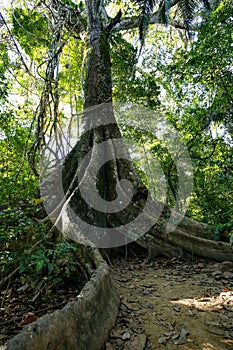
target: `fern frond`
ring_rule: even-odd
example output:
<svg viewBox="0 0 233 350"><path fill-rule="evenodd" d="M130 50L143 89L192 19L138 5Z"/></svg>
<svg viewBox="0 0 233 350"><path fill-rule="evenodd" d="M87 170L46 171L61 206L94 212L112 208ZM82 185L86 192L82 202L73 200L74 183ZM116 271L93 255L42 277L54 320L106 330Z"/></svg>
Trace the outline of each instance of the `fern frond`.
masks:
<svg viewBox="0 0 233 350"><path fill-rule="evenodd" d="M178 11L180 12L184 25L185 28L189 36L190 36L190 31L191 25L193 21L195 13L195 10L197 6L197 4L195 0L180 0L177 4Z"/></svg>
<svg viewBox="0 0 233 350"><path fill-rule="evenodd" d="M148 30L150 19L150 17L157 2L157 0L134 0L139 6L141 13L141 17L139 25L139 36L141 44L141 50L143 46L145 41L146 34Z"/></svg>

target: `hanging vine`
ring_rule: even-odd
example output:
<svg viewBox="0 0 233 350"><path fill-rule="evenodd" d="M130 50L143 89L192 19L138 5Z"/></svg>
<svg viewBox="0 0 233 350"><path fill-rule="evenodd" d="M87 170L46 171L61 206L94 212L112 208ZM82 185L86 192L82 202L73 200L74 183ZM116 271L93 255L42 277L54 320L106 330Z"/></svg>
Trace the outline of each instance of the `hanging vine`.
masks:
<svg viewBox="0 0 233 350"><path fill-rule="evenodd" d="M60 103L59 88L59 66L61 54L70 37L75 32L79 32L80 28L80 23L77 19L73 18L73 9L56 0L49 0L48 2L44 1L43 4L48 10L49 30L51 34L50 39L50 44L47 57L37 68L37 72L40 77L44 81L39 103L34 114L33 123L36 123L36 127L34 139L27 153L29 162L32 170L36 176L38 176L37 163L37 155L41 153L53 136L55 137L56 143L56 154L64 153L62 140L63 134L60 122L59 103ZM44 65L46 64L45 73L41 72ZM79 13L77 10L76 14L78 17ZM79 29L77 30L78 25Z"/></svg>

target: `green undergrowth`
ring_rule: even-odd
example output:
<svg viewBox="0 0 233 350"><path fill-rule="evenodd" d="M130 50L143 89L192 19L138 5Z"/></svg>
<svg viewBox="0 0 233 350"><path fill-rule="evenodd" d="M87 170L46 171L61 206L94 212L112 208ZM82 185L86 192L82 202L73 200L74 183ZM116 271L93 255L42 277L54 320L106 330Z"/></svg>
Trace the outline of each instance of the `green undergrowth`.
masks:
<svg viewBox="0 0 233 350"><path fill-rule="evenodd" d="M0 284L2 288L8 289L12 287L27 290L30 294L35 295L39 292L48 296L59 289L74 288L80 291L88 278L88 273L83 262L82 252L78 245L65 241L56 243L50 242L46 239L48 229L38 217L41 211L40 204L27 203L17 208L5 208L0 211L0 273L1 275Z"/></svg>

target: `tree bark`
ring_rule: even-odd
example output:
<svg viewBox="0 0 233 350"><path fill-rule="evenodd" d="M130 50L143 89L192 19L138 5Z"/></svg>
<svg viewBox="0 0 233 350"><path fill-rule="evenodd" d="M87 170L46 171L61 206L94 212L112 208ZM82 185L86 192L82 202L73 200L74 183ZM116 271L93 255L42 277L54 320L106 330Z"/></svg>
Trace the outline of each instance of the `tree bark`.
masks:
<svg viewBox="0 0 233 350"><path fill-rule="evenodd" d="M193 221L192 226L188 231L187 226L184 230L180 225L172 233L166 233L165 228L165 224L162 224L163 219L161 219L161 224L159 228L155 226L145 235L136 242L143 247L148 249L148 259L152 260L158 256L163 256L171 258L174 257L187 257L196 258L196 257L218 261L233 261L233 247L231 244L224 242L217 242L197 235L197 230L201 234L199 230L201 224ZM206 232L204 232L205 237Z"/></svg>

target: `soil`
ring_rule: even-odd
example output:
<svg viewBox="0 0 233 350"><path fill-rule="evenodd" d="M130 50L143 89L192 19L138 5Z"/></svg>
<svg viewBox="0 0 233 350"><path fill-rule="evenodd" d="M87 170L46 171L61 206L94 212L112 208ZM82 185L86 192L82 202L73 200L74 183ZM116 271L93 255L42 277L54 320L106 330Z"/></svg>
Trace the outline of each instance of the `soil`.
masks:
<svg viewBox="0 0 233 350"><path fill-rule="evenodd" d="M76 289L65 289L58 290L52 294L51 293L47 294L45 291L41 290L36 294L30 293L25 286L20 288L16 288L16 283L13 287L0 291L0 346L4 344L9 339L21 331L24 326L34 321L39 317L45 314L51 313L58 309L62 308L69 302L76 299L77 295L80 292Z"/></svg>
<svg viewBox="0 0 233 350"><path fill-rule="evenodd" d="M159 259L153 262L137 259L122 259L114 262L111 271L112 277L121 298L121 306L117 322L110 334L109 340L106 344L106 350L120 349L137 350L172 350L176 349L185 350L191 349L196 350L222 350L233 349L233 262L218 263L199 261L191 261L176 259L169 260L165 259Z"/></svg>

